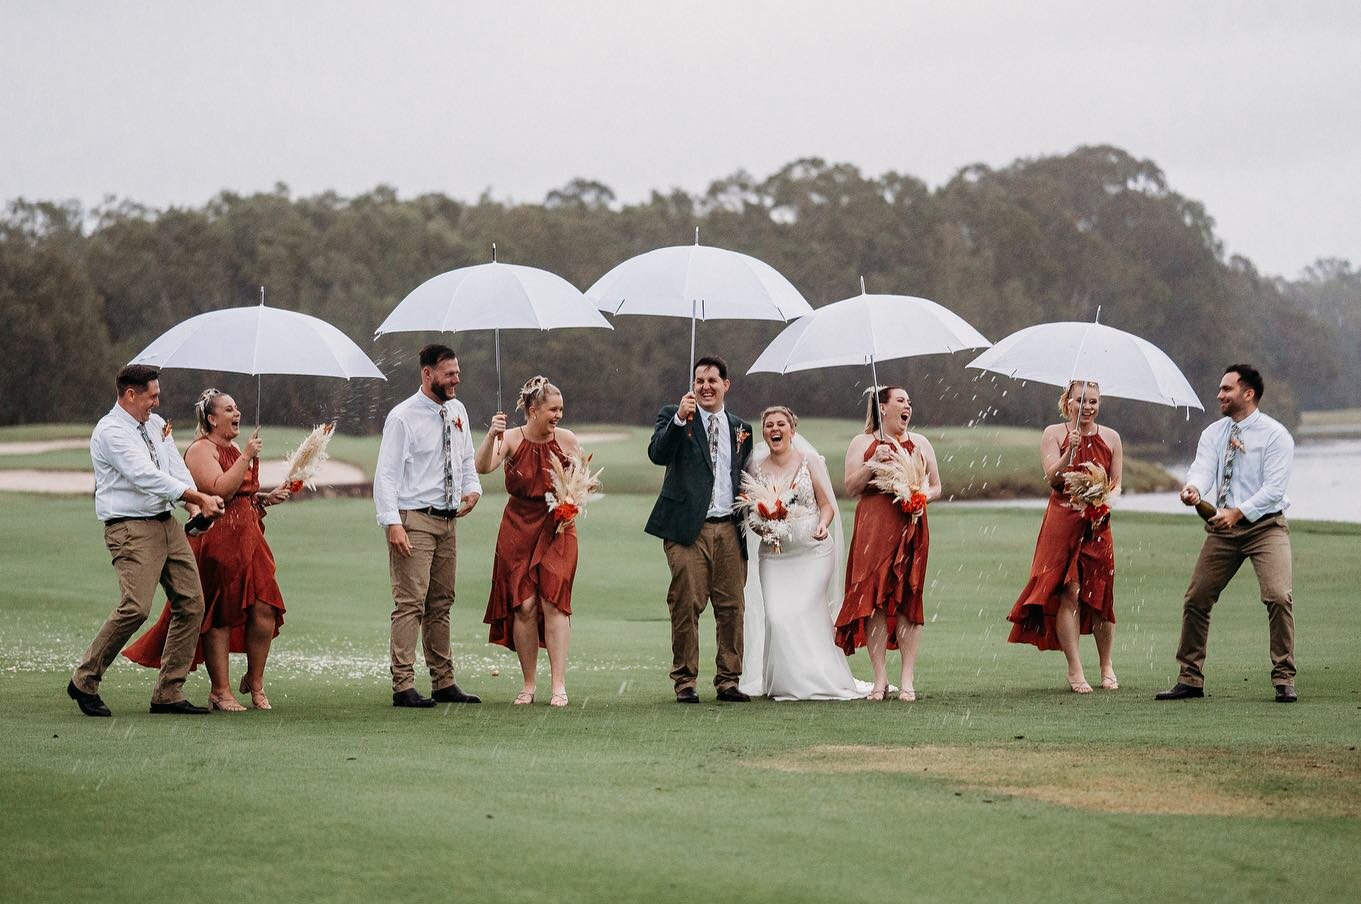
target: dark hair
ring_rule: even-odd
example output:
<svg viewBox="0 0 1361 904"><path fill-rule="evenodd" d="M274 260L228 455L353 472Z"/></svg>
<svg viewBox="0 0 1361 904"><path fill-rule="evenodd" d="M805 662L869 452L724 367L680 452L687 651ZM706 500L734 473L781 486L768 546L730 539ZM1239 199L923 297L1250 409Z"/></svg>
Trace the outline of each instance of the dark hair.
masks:
<svg viewBox="0 0 1361 904"><path fill-rule="evenodd" d="M422 368L435 366L445 360L457 358L456 352L451 348L442 344L429 344L419 349L419 363Z"/></svg>
<svg viewBox="0 0 1361 904"><path fill-rule="evenodd" d="M119 396L129 389L135 389L139 392L147 392L150 382L159 380L159 369L151 365L139 364L130 364L123 367L116 376L116 388Z"/></svg>
<svg viewBox="0 0 1361 904"><path fill-rule="evenodd" d="M868 400L864 433L871 434L881 429L879 405L886 402L891 392L898 390L906 391L902 386L880 386L877 392L873 393L867 389L865 395L871 396Z"/></svg>
<svg viewBox="0 0 1361 904"><path fill-rule="evenodd" d="M1255 391L1255 400L1259 402L1264 394L1264 381L1259 371L1250 364L1232 364L1225 368L1225 373L1236 373L1240 383L1244 384Z"/></svg>
<svg viewBox="0 0 1361 904"><path fill-rule="evenodd" d="M717 356L704 356L695 361L694 369L692 373L692 377L697 374L698 370L702 367L713 367L717 370L721 379L726 380L728 377L728 370L726 361L722 358Z"/></svg>

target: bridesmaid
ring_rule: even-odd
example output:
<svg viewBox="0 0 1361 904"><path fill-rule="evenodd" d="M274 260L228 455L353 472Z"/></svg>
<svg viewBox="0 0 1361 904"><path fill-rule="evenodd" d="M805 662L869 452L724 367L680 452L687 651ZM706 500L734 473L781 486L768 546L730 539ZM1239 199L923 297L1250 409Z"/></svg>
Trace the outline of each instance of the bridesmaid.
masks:
<svg viewBox="0 0 1361 904"><path fill-rule="evenodd" d="M1067 661L1067 680L1072 691L1083 695L1093 692L1085 678L1078 647L1079 634L1094 634L1100 662L1100 688L1114 690L1119 688L1111 657L1115 619L1113 597L1115 559L1109 518L1095 524L1070 505L1064 491L1064 474L1090 461L1105 468L1112 483L1118 488L1122 474L1122 446L1118 432L1095 422L1101 406L1098 383L1075 381L1060 395L1059 411L1068 422L1049 425L1042 434L1041 449L1045 478L1053 489L1040 528L1028 582L1007 618L1014 623L1007 642L1032 644L1041 650L1062 649Z"/></svg>
<svg viewBox="0 0 1361 904"><path fill-rule="evenodd" d="M506 414L497 413L475 456L477 472L487 474L504 464L507 499L496 543L491 591L484 622L490 626L489 641L517 651L523 677L522 690L513 701L518 705L533 704L536 694L538 650L542 646L548 650L551 686L550 706L568 706L565 678L570 637L571 591L578 558L577 532L574 522L559 534L544 498L551 489L551 458L566 464L569 457L584 458L578 439L567 429L558 427L565 411L561 391L542 376L535 376L522 387L515 408L525 411L526 425L508 430Z"/></svg>
<svg viewBox="0 0 1361 904"><path fill-rule="evenodd" d="M263 444L256 430L242 451L235 442L240 433L241 412L232 397L215 389L207 389L196 404L197 436L186 451L185 462L199 490L221 496L226 502L223 514L206 533L188 538L198 564L206 606L195 663L205 662L212 686L208 708L230 713L246 710L233 695L229 673L229 652L246 652L247 666L239 691L250 696L253 707L264 710L272 708L263 688L263 675L272 639L278 635L285 609L275 574L275 560L262 532L265 507L287 500L291 495L286 485L267 493L260 492L258 455ZM155 626L123 653L130 659L147 667L157 667L169 616L168 606Z"/></svg>
<svg viewBox="0 0 1361 904"><path fill-rule="evenodd" d="M914 676L915 660L924 618L923 593L929 544L928 520L925 511L915 520L895 503L892 496L870 486L873 474L867 463L872 459L890 460L894 446L920 457L927 475L922 490L928 503L942 494L935 452L926 437L908 430L913 408L905 388L881 386L869 400L864 432L853 439L845 456L845 487L848 494L859 497L847 565L844 602L836 620L837 642L848 656L861 646L867 646L874 673L873 688L866 699L883 701L888 689L886 648L901 650L900 702L915 702Z"/></svg>

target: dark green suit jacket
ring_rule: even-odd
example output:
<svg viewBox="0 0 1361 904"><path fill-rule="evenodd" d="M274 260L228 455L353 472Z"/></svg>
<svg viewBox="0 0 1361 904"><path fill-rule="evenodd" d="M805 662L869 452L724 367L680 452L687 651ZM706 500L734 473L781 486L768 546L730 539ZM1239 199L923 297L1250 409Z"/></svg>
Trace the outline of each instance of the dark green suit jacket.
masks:
<svg viewBox="0 0 1361 904"><path fill-rule="evenodd" d="M678 405L669 405L662 408L657 417L656 426L648 448L648 456L652 463L666 467L662 489L644 530L654 536L688 545L696 541L705 520L713 492L714 472L700 414L682 427L674 423ZM753 450L752 426L726 412L732 453L732 484L735 494L740 491L742 470ZM734 521L740 523L739 515L733 514Z"/></svg>

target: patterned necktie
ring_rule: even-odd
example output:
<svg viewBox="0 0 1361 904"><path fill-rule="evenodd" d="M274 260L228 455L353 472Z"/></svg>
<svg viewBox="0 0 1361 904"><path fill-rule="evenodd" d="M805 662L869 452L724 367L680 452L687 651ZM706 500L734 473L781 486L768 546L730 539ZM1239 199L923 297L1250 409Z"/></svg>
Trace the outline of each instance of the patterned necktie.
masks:
<svg viewBox="0 0 1361 904"><path fill-rule="evenodd" d="M138 430L147 447L153 461L158 470L160 467L159 458L148 432L144 424L138 423Z"/></svg>
<svg viewBox="0 0 1361 904"><path fill-rule="evenodd" d="M1222 474L1216 507L1222 509L1226 507L1229 493L1229 487L1233 473L1235 456L1240 444L1239 437L1241 432L1239 424L1233 423L1230 429L1224 459Z"/></svg>
<svg viewBox="0 0 1361 904"><path fill-rule="evenodd" d="M442 423L444 481L444 498L446 510L452 510L454 506L454 487L452 461L452 428L448 410L443 404L440 408Z"/></svg>
<svg viewBox="0 0 1361 904"><path fill-rule="evenodd" d="M718 415L708 414L707 434L708 446L715 473L716 473L719 465L719 450ZM718 482L715 478L713 493L711 497L711 508L716 507Z"/></svg>

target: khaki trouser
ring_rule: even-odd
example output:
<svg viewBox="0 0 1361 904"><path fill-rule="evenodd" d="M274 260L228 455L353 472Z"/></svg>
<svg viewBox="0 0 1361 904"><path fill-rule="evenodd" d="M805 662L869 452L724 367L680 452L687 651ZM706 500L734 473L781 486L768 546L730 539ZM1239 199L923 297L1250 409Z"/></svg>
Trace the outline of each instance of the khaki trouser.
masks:
<svg viewBox="0 0 1361 904"><path fill-rule="evenodd" d="M456 520L436 517L416 511L402 511L400 517L412 548L410 557L403 557L389 545L389 560L394 606L391 617L390 658L394 694L413 688L415 655L418 636L422 642L425 662L431 677L433 690L439 690L454 684L450 634L450 614L453 603L456 565Z"/></svg>
<svg viewBox="0 0 1361 904"><path fill-rule="evenodd" d="M75 669L72 680L78 690L97 695L102 677L129 639L148 618L158 582L165 589L171 611L171 619L161 658L161 669L151 697L152 703L173 703L184 699L183 685L190 670L199 636L205 606L197 566L182 526L172 517L164 520L128 520L105 528L105 540L120 587L120 602L107 619Z"/></svg>
<svg viewBox="0 0 1361 904"><path fill-rule="evenodd" d="M1185 597L1182 629L1177 658L1180 665L1179 683L1202 688L1211 609L1244 560L1250 558L1258 580L1261 598L1268 614L1272 685L1293 685L1296 672L1293 658L1294 636L1292 585L1292 555L1288 524L1283 514L1278 513L1228 530L1207 530L1207 535Z"/></svg>
<svg viewBox="0 0 1361 904"><path fill-rule="evenodd" d="M706 523L695 542L687 546L668 539L663 545L672 577L667 597L671 620L673 667L670 676L677 691L695 687L699 665L698 619L709 601L713 602L717 644L715 686L720 689L735 688L741 675L743 654L744 592L747 564L742 555L737 529L733 523Z"/></svg>

